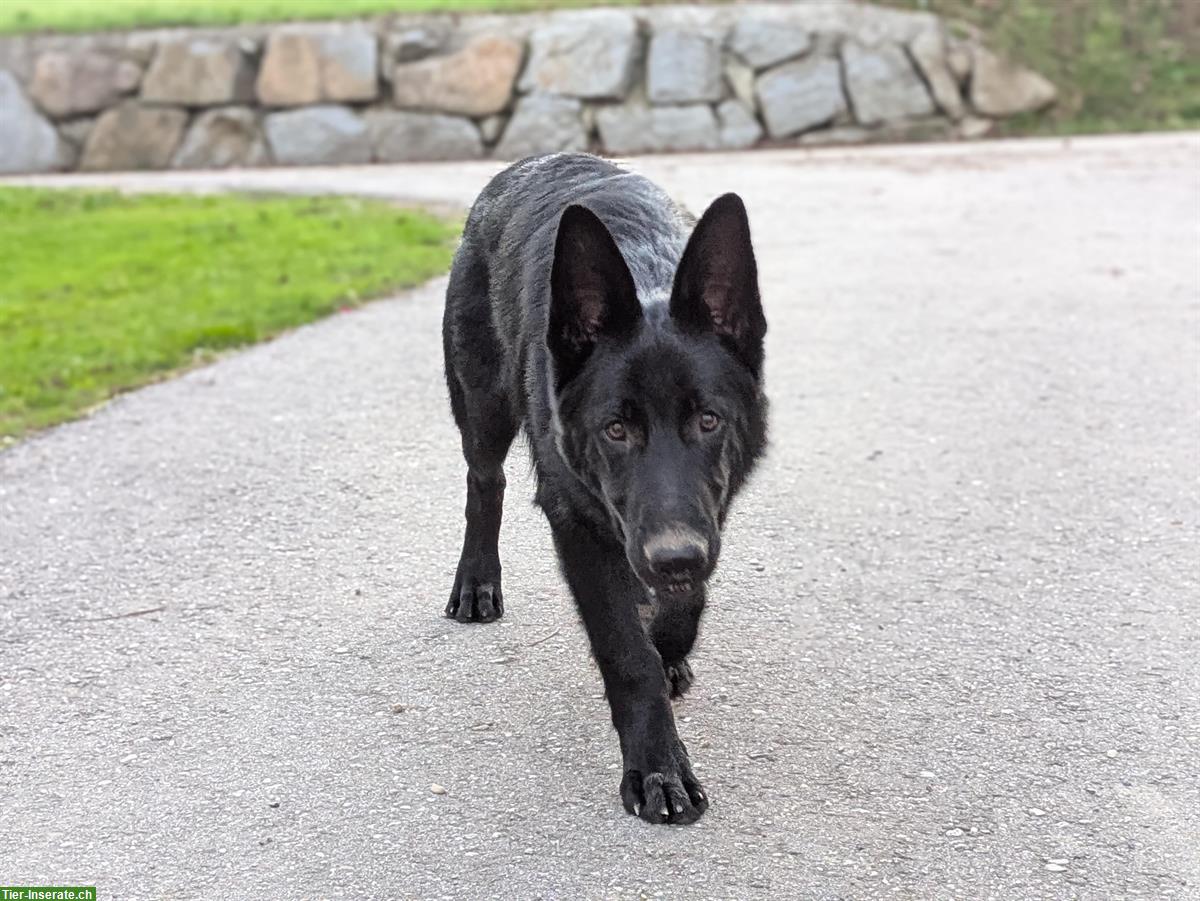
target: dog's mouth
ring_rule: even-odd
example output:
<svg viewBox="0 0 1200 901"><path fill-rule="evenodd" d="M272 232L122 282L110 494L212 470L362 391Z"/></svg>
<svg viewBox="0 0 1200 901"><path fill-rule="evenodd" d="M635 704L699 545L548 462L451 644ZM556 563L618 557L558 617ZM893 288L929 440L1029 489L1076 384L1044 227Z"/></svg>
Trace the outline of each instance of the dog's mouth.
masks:
<svg viewBox="0 0 1200 901"><path fill-rule="evenodd" d="M702 592L712 569L696 571L680 571L672 573L654 572L639 561L640 565L634 565L633 569L639 581L653 596L662 599L669 598L679 600L685 600Z"/></svg>
<svg viewBox="0 0 1200 901"><path fill-rule="evenodd" d="M660 581L657 587L657 591L667 595L676 596L691 594L695 589L696 583L693 577L681 575L665 579Z"/></svg>

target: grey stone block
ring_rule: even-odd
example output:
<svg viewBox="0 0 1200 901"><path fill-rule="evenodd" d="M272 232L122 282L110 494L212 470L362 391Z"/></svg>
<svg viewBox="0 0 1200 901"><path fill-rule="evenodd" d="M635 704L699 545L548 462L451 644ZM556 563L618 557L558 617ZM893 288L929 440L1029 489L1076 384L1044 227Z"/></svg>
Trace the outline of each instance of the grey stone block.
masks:
<svg viewBox="0 0 1200 901"><path fill-rule="evenodd" d="M255 111L247 107L225 107L206 111L197 117L188 130L181 145L172 158L172 167L177 168L206 169L264 165L270 162L270 155Z"/></svg>
<svg viewBox="0 0 1200 901"><path fill-rule="evenodd" d="M864 125L874 125L891 120L927 116L935 112L933 100L903 48L894 44L885 44L869 47L854 41L846 41L842 48L846 85L856 121Z"/></svg>
<svg viewBox="0 0 1200 901"><path fill-rule="evenodd" d="M842 88L840 67L837 60L824 57L814 57L774 68L759 76L756 82L756 93L761 113L770 136L779 140L829 123L847 108Z"/></svg>
<svg viewBox="0 0 1200 901"><path fill-rule="evenodd" d="M207 106L245 102L253 99L254 70L251 60L236 42L198 39L185 39L166 42L160 45L141 83L141 99L147 103L187 106Z"/></svg>
<svg viewBox="0 0 1200 901"><path fill-rule="evenodd" d="M13 75L0 69L0 173L14 173L50 171L69 161L68 150L49 121L38 113Z"/></svg>
<svg viewBox="0 0 1200 901"><path fill-rule="evenodd" d="M932 30L920 33L909 45L910 53L926 82L937 106L947 115L956 120L962 117L964 110L963 100L960 92L959 83L948 64L946 43L940 30Z"/></svg>
<svg viewBox="0 0 1200 901"><path fill-rule="evenodd" d="M137 88L142 76L142 70L136 63L106 54L87 51L76 53L52 51L38 55L28 93L43 111L55 118L66 118L100 111L118 102L123 95Z"/></svg>
<svg viewBox="0 0 1200 901"><path fill-rule="evenodd" d="M1057 96L1056 87L1040 74L998 57L983 47L975 46L972 50L972 72L970 84L970 99L975 110L987 116L1000 117L1039 110L1053 103Z"/></svg>
<svg viewBox="0 0 1200 901"><path fill-rule="evenodd" d="M556 15L533 31L530 40L530 58L520 82L521 91L550 93L586 99L622 99L629 90L639 47L637 23L633 15L624 11L602 9Z"/></svg>
<svg viewBox="0 0 1200 901"><path fill-rule="evenodd" d="M375 161L384 162L402 162L428 160L459 160L480 158L485 151L479 130L471 120L464 117L433 113L375 110L367 113L365 118Z"/></svg>
<svg viewBox="0 0 1200 901"><path fill-rule="evenodd" d="M793 22L763 17L744 17L737 20L728 39L728 48L750 67L759 70L802 56L812 48L813 40L811 33L805 28Z"/></svg>
<svg viewBox="0 0 1200 901"><path fill-rule="evenodd" d="M743 102L731 98L721 103L716 110L719 128L719 141L722 148L729 149L742 149L750 147L757 143L763 135L763 129L751 110Z"/></svg>
<svg viewBox="0 0 1200 901"><path fill-rule="evenodd" d="M521 98L493 154L496 158L513 160L540 153L585 150L588 142L582 118L582 102L573 98L536 94Z"/></svg>
<svg viewBox="0 0 1200 901"><path fill-rule="evenodd" d="M357 164L370 162L372 153L370 136L365 122L345 106L322 105L270 114L264 119L264 127L273 157L279 163L293 165Z"/></svg>
<svg viewBox="0 0 1200 901"><path fill-rule="evenodd" d="M479 117L495 114L508 107L523 55L523 46L518 40L500 35L487 35L473 40L457 52L397 65L393 70L393 102L400 108L427 110Z"/></svg>
<svg viewBox="0 0 1200 901"><path fill-rule="evenodd" d="M256 84L256 92L261 104L274 107L298 106L327 102L366 102L378 97L378 57L376 36L360 26L341 27L279 29L270 34Z"/></svg>
<svg viewBox="0 0 1200 901"><path fill-rule="evenodd" d="M607 152L617 154L629 154L689 150L711 150L719 147L718 125L712 109L707 103L682 106L650 106L636 102L618 106L603 107L596 112L596 119L602 145Z"/></svg>
<svg viewBox="0 0 1200 901"><path fill-rule="evenodd" d="M654 104L675 104L693 102L712 102L720 100L723 94L721 56L720 45L714 40L701 34L675 30L665 30L654 33L649 45L646 78L648 99Z"/></svg>
<svg viewBox="0 0 1200 901"><path fill-rule="evenodd" d="M129 101L108 110L100 116L88 136L80 163L80 169L91 171L162 169L167 167L183 136L188 117L186 111L178 108L150 106L134 101Z"/></svg>

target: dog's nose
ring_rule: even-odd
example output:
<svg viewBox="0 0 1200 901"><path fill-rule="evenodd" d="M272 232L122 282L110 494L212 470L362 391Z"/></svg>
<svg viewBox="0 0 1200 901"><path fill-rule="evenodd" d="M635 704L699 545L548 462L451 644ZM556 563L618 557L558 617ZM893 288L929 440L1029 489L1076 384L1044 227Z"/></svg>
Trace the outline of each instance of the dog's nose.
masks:
<svg viewBox="0 0 1200 901"><path fill-rule="evenodd" d="M692 530L668 529L653 536L644 543L643 550L649 567L655 574L668 577L672 576L685 575L703 570L707 563L708 551L708 541Z"/></svg>

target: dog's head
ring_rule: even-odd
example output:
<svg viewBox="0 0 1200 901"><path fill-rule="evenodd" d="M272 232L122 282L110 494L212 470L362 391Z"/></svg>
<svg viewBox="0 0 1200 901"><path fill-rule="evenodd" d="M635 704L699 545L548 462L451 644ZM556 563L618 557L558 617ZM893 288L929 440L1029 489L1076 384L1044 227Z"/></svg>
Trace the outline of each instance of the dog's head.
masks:
<svg viewBox="0 0 1200 901"><path fill-rule="evenodd" d="M642 304L630 270L613 238L598 217L582 206L567 207L560 221L553 261L547 335L558 447L565 462L603 501L616 531L622 536L628 560L641 580L660 594L689 593L712 574L720 550L720 533L730 502L765 446L766 412L761 381L766 324L758 292L756 267L744 204L735 194L716 199L695 227L675 272L669 303Z"/></svg>

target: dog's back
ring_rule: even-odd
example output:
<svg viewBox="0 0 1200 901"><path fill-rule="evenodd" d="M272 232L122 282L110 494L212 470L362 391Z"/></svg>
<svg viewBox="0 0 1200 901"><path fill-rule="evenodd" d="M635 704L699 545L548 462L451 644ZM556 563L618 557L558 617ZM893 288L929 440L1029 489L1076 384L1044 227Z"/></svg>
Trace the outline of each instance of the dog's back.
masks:
<svg viewBox="0 0 1200 901"><path fill-rule="evenodd" d="M491 365L499 364L518 417L523 417L525 399L530 390L526 365L529 345L539 346L545 334L550 270L560 214L569 204L585 205L605 223L627 262L641 298L647 302L667 300L674 273L694 220L652 181L585 153L560 153L524 159L498 174L479 195L468 217L453 269L463 275L447 294L445 329L449 349L459 355L482 352L493 335L503 349L505 360L485 359Z"/></svg>

